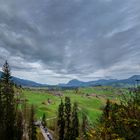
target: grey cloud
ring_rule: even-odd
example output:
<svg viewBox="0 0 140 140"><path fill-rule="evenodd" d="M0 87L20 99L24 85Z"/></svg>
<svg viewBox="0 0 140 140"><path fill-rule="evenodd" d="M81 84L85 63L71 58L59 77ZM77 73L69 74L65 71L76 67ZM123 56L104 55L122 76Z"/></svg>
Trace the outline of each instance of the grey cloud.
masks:
<svg viewBox="0 0 140 140"><path fill-rule="evenodd" d="M43 70L51 70L50 82L56 79L55 83L60 78L68 80L74 77L85 80L100 77L111 77L115 76L115 72L118 77L122 77L123 73L121 69L112 69L112 67L122 65L131 60L135 66L139 65L138 61L140 53L140 46L139 48L140 40L140 11L139 0L128 1L126 0L78 0L41 0L43 1L33 0L29 1L25 0L20 1L16 0L11 1L5 0L0 0L0 48L2 48L6 51L5 55L0 51L1 55L0 56L1 60L8 59L13 66L13 70L17 71L21 71L24 76L24 70L28 71L29 68L31 72L36 71L40 76L48 73ZM132 69L128 70L124 68L124 72L126 76L135 73L136 69ZM43 75L42 77L35 80L43 80ZM30 77L31 79L36 79L34 78ZM46 83L46 80L42 81Z"/></svg>

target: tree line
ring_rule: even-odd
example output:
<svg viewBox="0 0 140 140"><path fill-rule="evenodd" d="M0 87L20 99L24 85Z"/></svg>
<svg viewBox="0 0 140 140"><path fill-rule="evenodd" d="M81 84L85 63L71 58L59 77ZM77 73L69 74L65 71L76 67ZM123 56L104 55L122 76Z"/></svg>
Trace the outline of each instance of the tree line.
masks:
<svg viewBox="0 0 140 140"><path fill-rule="evenodd" d="M61 102L60 106L59 104L58 115L57 125L58 127L58 132L59 140L76 140L77 137L78 139L79 133L79 123L78 112L78 108L77 103L74 103L73 108L71 106L71 102L69 97L65 97L65 104L62 99Z"/></svg>

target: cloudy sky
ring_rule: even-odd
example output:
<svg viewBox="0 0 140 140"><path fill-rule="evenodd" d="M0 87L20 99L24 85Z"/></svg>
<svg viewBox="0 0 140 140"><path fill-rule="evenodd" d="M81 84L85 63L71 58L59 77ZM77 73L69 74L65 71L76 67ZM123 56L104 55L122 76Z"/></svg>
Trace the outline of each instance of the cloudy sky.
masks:
<svg viewBox="0 0 140 140"><path fill-rule="evenodd" d="M126 78L135 74L140 74L140 0L0 0L0 66L2 66L5 60L9 60L13 75L21 78L33 80L37 82L52 84L63 83L68 81L73 78L85 81L94 80L104 78L117 78L119 79Z"/></svg>

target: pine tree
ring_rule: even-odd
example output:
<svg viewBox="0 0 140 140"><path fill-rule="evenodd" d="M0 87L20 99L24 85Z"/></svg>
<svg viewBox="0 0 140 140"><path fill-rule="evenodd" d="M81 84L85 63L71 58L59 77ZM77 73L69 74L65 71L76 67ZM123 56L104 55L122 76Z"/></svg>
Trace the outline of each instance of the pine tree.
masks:
<svg viewBox="0 0 140 140"><path fill-rule="evenodd" d="M14 139L15 129L15 123L16 115L15 108L14 91L11 80L11 74L9 65L7 61L6 60L5 64L4 64L2 69L3 71L1 79L2 87L1 86L1 91L3 106L4 107L3 110L3 122L4 120L3 124L3 128L5 137L5 140L9 140L10 137L10 140L13 140Z"/></svg>
<svg viewBox="0 0 140 140"><path fill-rule="evenodd" d="M28 139L29 134L31 129L30 128L30 122L31 118L30 120L31 116L31 108L29 104L28 105L26 101L25 100L22 106L22 113L24 121L23 122L23 131L24 129L23 134L24 137L22 138L26 140L27 139Z"/></svg>
<svg viewBox="0 0 140 140"><path fill-rule="evenodd" d="M77 103L74 103L72 115L72 123L71 134L71 138L72 140L76 140L76 139L79 135L79 125L78 112L78 108Z"/></svg>
<svg viewBox="0 0 140 140"><path fill-rule="evenodd" d="M36 130L36 126L34 125L35 119L34 118L35 112L33 104L31 107L31 111L29 123L29 140L37 140L36 134L37 134Z"/></svg>
<svg viewBox="0 0 140 140"><path fill-rule="evenodd" d="M6 60L2 68L3 73L2 71L1 81L5 84L7 85L10 84L11 84L11 74L9 65L7 61Z"/></svg>
<svg viewBox="0 0 140 140"><path fill-rule="evenodd" d="M1 85L1 81L0 83L0 138L4 139L4 128L3 130L4 126L4 120L3 122L4 118L4 111L3 108L4 110L3 103L3 99L1 89L2 89Z"/></svg>
<svg viewBox="0 0 140 140"><path fill-rule="evenodd" d="M44 128L47 126L46 120L46 116L44 112L42 119L42 122L41 122Z"/></svg>
<svg viewBox="0 0 140 140"><path fill-rule="evenodd" d="M87 140L89 139L87 134L89 125L88 119L86 114L84 112L82 115L82 131L84 139Z"/></svg>
<svg viewBox="0 0 140 140"><path fill-rule="evenodd" d="M18 111L17 113L16 126L16 131L15 136L16 134L16 140L21 140L22 139L23 131L23 115L21 111Z"/></svg>
<svg viewBox="0 0 140 140"><path fill-rule="evenodd" d="M64 133L65 125L64 112L64 105L62 100L61 99L61 104L59 105L58 112L58 121L57 122L59 134L58 133L59 137L59 140L64 140Z"/></svg>
<svg viewBox="0 0 140 140"><path fill-rule="evenodd" d="M110 108L111 104L110 106L110 101L111 100L107 99L106 105L104 109L104 114L106 119L107 118L108 120L110 111L111 106Z"/></svg>
<svg viewBox="0 0 140 140"><path fill-rule="evenodd" d="M71 121L71 104L70 99L71 98L67 97L65 99L65 136L64 140L72 140L70 139L71 137L71 125L70 127Z"/></svg>
<svg viewBox="0 0 140 140"><path fill-rule="evenodd" d="M102 137L105 139L107 139L107 136L109 140L111 139L111 134L110 129L111 131L110 127L110 123L111 123L109 118L110 118L111 104L110 100L108 98L106 104L106 105L103 111L103 115L101 117L101 121L104 126L104 131L102 133Z"/></svg>

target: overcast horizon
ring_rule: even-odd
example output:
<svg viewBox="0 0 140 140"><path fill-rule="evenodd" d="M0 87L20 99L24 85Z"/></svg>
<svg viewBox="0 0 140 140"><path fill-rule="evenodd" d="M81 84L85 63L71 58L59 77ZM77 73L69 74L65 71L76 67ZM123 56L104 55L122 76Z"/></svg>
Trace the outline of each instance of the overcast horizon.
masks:
<svg viewBox="0 0 140 140"><path fill-rule="evenodd" d="M130 76L140 74L140 0L135 0L131 1L125 0L54 0L19 0L0 0L0 66L2 66L5 60L8 60L12 70L12 74L17 77L35 81L35 82L51 84L65 83L72 79L76 79L84 81L90 81L100 79L122 79L130 77Z"/></svg>

